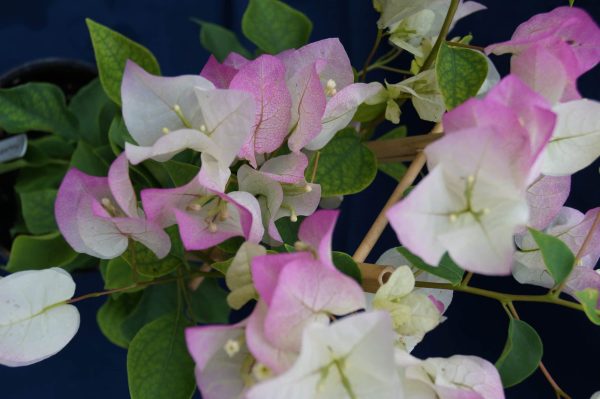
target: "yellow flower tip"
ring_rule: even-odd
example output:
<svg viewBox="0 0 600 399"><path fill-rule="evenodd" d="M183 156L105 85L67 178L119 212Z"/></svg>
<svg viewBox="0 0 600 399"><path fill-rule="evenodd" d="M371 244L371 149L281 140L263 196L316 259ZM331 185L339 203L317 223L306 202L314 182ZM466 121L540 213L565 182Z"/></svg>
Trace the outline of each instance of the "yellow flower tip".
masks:
<svg viewBox="0 0 600 399"><path fill-rule="evenodd" d="M263 381L272 377L272 371L265 365L259 362L257 362L252 368L252 374L258 382L259 381Z"/></svg>
<svg viewBox="0 0 600 399"><path fill-rule="evenodd" d="M187 206L187 210L197 212L201 210L203 206L197 203L192 203Z"/></svg>
<svg viewBox="0 0 600 399"><path fill-rule="evenodd" d="M467 178L467 183L471 185L472 184L473 184L475 180L475 176L473 175L469 175Z"/></svg>
<svg viewBox="0 0 600 399"><path fill-rule="evenodd" d="M293 222L297 222L298 220L298 218L296 214L292 214L290 217L290 221Z"/></svg>
<svg viewBox="0 0 600 399"><path fill-rule="evenodd" d="M449 221L452 223L456 222L458 218L458 217L455 213L451 213L449 216Z"/></svg>
<svg viewBox="0 0 600 399"><path fill-rule="evenodd" d="M326 82L325 93L328 96L332 96L336 94L337 92L337 88L336 90L337 85L335 81L336 80L330 79Z"/></svg>
<svg viewBox="0 0 600 399"><path fill-rule="evenodd" d="M177 113L181 112L181 107L177 104L176 104L173 106L173 110Z"/></svg>
<svg viewBox="0 0 600 399"><path fill-rule="evenodd" d="M294 247L296 251L305 251L311 248L310 247L307 243L306 243L302 241L297 241L294 243Z"/></svg>
<svg viewBox="0 0 600 399"><path fill-rule="evenodd" d="M229 217L229 212L227 208L228 207L224 207L219 213L219 219L220 221L224 221L228 219Z"/></svg>
<svg viewBox="0 0 600 399"><path fill-rule="evenodd" d="M309 193L313 191L313 190L312 186L311 186L307 184L304 189L307 193Z"/></svg>
<svg viewBox="0 0 600 399"><path fill-rule="evenodd" d="M199 130L204 133L208 132L207 131L207 129L206 125L202 124L201 126L200 124Z"/></svg>
<svg viewBox="0 0 600 399"><path fill-rule="evenodd" d="M106 197L104 197L101 199L101 203L103 207L108 208L108 207L112 207L112 203L110 199Z"/></svg>
<svg viewBox="0 0 600 399"><path fill-rule="evenodd" d="M225 344L223 348L227 354L230 358L236 355L240 350L240 345L239 341L231 339L229 339Z"/></svg>
<svg viewBox="0 0 600 399"><path fill-rule="evenodd" d="M166 127L164 127L162 128L162 132L165 136L166 135L171 132L170 131L167 127Z"/></svg>
<svg viewBox="0 0 600 399"><path fill-rule="evenodd" d="M208 230L212 233L216 233L218 230L218 226L214 222L210 222L208 226Z"/></svg>

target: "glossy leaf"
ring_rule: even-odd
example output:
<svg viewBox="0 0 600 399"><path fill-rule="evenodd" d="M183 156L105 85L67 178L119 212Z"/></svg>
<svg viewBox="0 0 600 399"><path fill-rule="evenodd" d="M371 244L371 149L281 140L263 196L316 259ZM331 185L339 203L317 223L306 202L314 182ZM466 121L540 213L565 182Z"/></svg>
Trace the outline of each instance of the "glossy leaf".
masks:
<svg viewBox="0 0 600 399"><path fill-rule="evenodd" d="M598 312L598 306L599 290L591 288L588 288L581 291L575 293L575 295L579 301L583 306L583 308L590 321L599 326L600 326L600 315Z"/></svg>
<svg viewBox="0 0 600 399"><path fill-rule="evenodd" d="M223 62L228 55L232 52L240 54L247 58L251 58L251 54L249 52L240 42L234 32L220 25L200 20L193 20L200 25L200 41L202 46L212 54L214 55L219 62Z"/></svg>
<svg viewBox="0 0 600 399"><path fill-rule="evenodd" d="M332 254L332 259L335 266L338 270L350 277L354 279L358 284L362 284L362 276L359 268L356 262L352 258L351 256L343 252L333 251Z"/></svg>
<svg viewBox="0 0 600 399"><path fill-rule="evenodd" d="M217 245L218 248L225 252L229 254L236 254L240 247L245 241L243 237L233 237Z"/></svg>
<svg viewBox="0 0 600 399"><path fill-rule="evenodd" d="M184 338L184 330L188 325L182 314L170 313L145 326L132 341L129 348L127 359L128 378L130 394L132 399L187 399L192 397L196 387L194 373L194 362L188 353Z"/></svg>
<svg viewBox="0 0 600 399"><path fill-rule="evenodd" d="M322 196L326 197L358 193L370 185L375 177L377 170L377 161L373 153L361 143L353 128L348 128L339 132L326 146L321 149L314 183L321 184ZM311 158L305 174L307 181L311 179L315 162L316 152Z"/></svg>
<svg viewBox="0 0 600 399"><path fill-rule="evenodd" d="M122 77L127 60L132 60L151 74L160 75L160 68L156 59L152 53L146 48L115 31L90 19L86 19L93 46L99 73L100 80L105 91L109 98L119 105L121 105L121 98L120 93Z"/></svg>
<svg viewBox="0 0 600 399"><path fill-rule="evenodd" d="M217 279L210 278L206 278L195 291L190 291L191 312L195 321L206 324L227 324L229 319L230 308L226 300L228 292L220 286Z"/></svg>
<svg viewBox="0 0 600 399"><path fill-rule="evenodd" d="M99 145L108 143L108 133L111 122L118 110L114 103L109 99L105 93L99 80L95 79L87 85L78 91L76 95L70 100L69 109L76 117L78 121L78 137L93 145Z"/></svg>
<svg viewBox="0 0 600 399"><path fill-rule="evenodd" d="M211 264L211 268L215 269L221 273L225 276L227 272L227 271L231 265L233 260L233 258L227 260L215 262Z"/></svg>
<svg viewBox="0 0 600 399"><path fill-rule="evenodd" d="M104 277L106 290L118 289L122 288L129 287L139 282L152 280L151 278L135 273L127 262L123 257L119 257L109 260L107 263ZM121 296L124 292L112 293L112 297L117 298ZM126 292L132 292L141 290L143 287L135 287Z"/></svg>
<svg viewBox="0 0 600 399"><path fill-rule="evenodd" d="M56 198L57 189L42 189L40 190L23 192L19 193L22 215L28 230L33 234L43 234L52 232L58 230L54 216L54 202Z"/></svg>
<svg viewBox="0 0 600 399"><path fill-rule="evenodd" d="M575 256L566 244L558 238L530 228L529 230L540 250L546 267L555 281L557 285L565 281L570 274L574 266Z"/></svg>
<svg viewBox="0 0 600 399"><path fill-rule="evenodd" d="M126 338L122 331L121 326L123 322L134 309L141 296L140 292L133 294L126 294L122 295L118 298L108 297L105 303L102 305L97 314L97 321L101 331L109 341L118 346L125 348L129 346L130 340Z"/></svg>
<svg viewBox="0 0 600 399"><path fill-rule="evenodd" d="M279 0L250 0L242 19L242 31L246 37L261 49L268 53L275 54L291 48L298 48L307 43L312 29L312 23L304 14L292 8Z"/></svg>
<svg viewBox="0 0 600 399"><path fill-rule="evenodd" d="M288 218L281 218L274 222L282 238L284 243L293 245L298 239L298 232L301 224L305 217L299 216L297 221L293 222Z"/></svg>
<svg viewBox="0 0 600 399"><path fill-rule="evenodd" d="M181 186L186 184L190 182L193 178L197 176L200 168L198 166L191 164L177 161L173 160L169 160L171 161L164 162L163 165L175 186Z"/></svg>
<svg viewBox="0 0 600 399"><path fill-rule="evenodd" d="M36 236L22 235L17 236L12 245L11 252L8 263L6 267L9 272L13 272L36 269L44 269L52 267L62 267L71 263L77 258L78 254L74 251L71 248L62 237L59 232L54 232L48 234Z"/></svg>
<svg viewBox="0 0 600 399"><path fill-rule="evenodd" d="M118 113L113 120L109 128L108 134L109 142L114 154L117 155L124 151L126 141L135 145L136 143L132 137L128 131L122 116Z"/></svg>
<svg viewBox="0 0 600 399"><path fill-rule="evenodd" d="M177 309L178 293L176 283L171 284L163 284L150 286L144 290L141 298L135 308L123 321L121 328L124 338L131 341L142 327L168 313L173 312Z"/></svg>
<svg viewBox="0 0 600 399"><path fill-rule="evenodd" d="M9 89L0 89L0 127L10 133L20 133L30 131L41 131L56 134L63 137L72 139L76 138L77 119L67 108L64 94L58 86L46 83L28 83Z"/></svg>
<svg viewBox="0 0 600 399"><path fill-rule="evenodd" d="M83 141L79 141L71 159L70 166L75 168L87 174L95 176L107 176L109 167L112 160L112 153L107 146L101 147L94 147ZM107 150L111 153L109 154L106 150Z"/></svg>
<svg viewBox="0 0 600 399"><path fill-rule="evenodd" d="M457 47L452 47L445 43L442 43L437 57L436 68L436 73L438 84L443 96L447 109L450 110L461 104L468 99L476 95L486 78L488 70L488 64L485 56L479 52L470 49Z"/></svg>
<svg viewBox="0 0 600 399"><path fill-rule="evenodd" d="M20 194L34 192L41 190L57 189L59 186L69 166L66 164L52 164L46 165L43 170L45 172L41 174L38 168L28 167L21 169L14 187L15 191ZM53 213L53 206L51 206L51 210Z"/></svg>
<svg viewBox="0 0 600 399"><path fill-rule="evenodd" d="M395 249L402 254L410 263L412 266L449 281L454 285L460 284L464 274L464 270L459 267L450 257L446 252L437 267L429 265L426 263L419 257L413 254L407 249L403 247L399 247Z"/></svg>
<svg viewBox="0 0 600 399"><path fill-rule="evenodd" d="M509 327L508 336L504 350L496 364L502 380L503 386L507 388L520 383L532 374L537 368L542 358L543 352L543 346L540 338L536 331L528 324L522 320L511 319Z"/></svg>
<svg viewBox="0 0 600 399"><path fill-rule="evenodd" d="M171 240L171 250L167 256L162 259L158 259L154 253L140 242L136 241L132 241L129 246L128 250L124 253L123 257L135 271L141 275L154 278L163 276L175 270L184 264L184 251L177 227L173 226L166 230Z"/></svg>

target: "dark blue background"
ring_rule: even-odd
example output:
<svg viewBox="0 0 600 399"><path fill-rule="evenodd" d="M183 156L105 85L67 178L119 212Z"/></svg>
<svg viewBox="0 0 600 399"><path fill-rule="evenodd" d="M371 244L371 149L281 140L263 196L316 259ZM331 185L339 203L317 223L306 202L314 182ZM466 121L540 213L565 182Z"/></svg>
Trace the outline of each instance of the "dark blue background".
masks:
<svg viewBox="0 0 600 399"><path fill-rule="evenodd" d="M238 32L246 0L100 0L92 1L70 0L6 0L0 6L0 73L32 60L47 57L65 57L93 61L93 54L84 21L88 17L113 28L148 47L157 57L165 75L197 73L209 55L199 46L197 26L190 21L190 16L222 24ZM0 368L0 397L9 399L34 398L127 398L128 394L124 351L110 344L101 334L95 322L95 314L103 299L83 301L78 306L82 315L82 328L66 349L56 356L37 365L18 369ZM538 329L545 344L544 361L562 387L576 399L587 398L600 387L600 373L597 362L600 357L600 330L575 311L551 306L516 304L522 317ZM419 356L449 356L456 353L480 355L494 362L502 350L508 320L497 301L457 294L448 314L449 320L429 335L415 353ZM337 36L343 42L355 67L361 67L374 39L376 15L369 0L296 0L287 2L306 13L315 24L311 40ZM516 26L534 14L566 4L568 0L536 1L508 0L480 0L490 9L473 16L458 26L456 33L474 33L474 44L484 45L508 39ZM371 187L363 193L345 199L334 242L335 249L353 252L396 184L385 176L379 176ZM568 204L584 211L600 204L597 164L575 177L573 192ZM539 371L524 383L507 391L509 398L548 398L555 397ZM597 70L580 79L580 88L585 96L600 100L600 76ZM103 286L97 273L82 272L76 276L79 294L100 290ZM488 279L475 276L473 284L489 288L524 291L508 279ZM395 236L388 228L374 251L374 256L397 244ZM578 4L600 20L600 6L596 0L577 0ZM409 110L407 117L413 132L424 132L428 127L415 121ZM508 61L495 58L503 74L507 72Z"/></svg>

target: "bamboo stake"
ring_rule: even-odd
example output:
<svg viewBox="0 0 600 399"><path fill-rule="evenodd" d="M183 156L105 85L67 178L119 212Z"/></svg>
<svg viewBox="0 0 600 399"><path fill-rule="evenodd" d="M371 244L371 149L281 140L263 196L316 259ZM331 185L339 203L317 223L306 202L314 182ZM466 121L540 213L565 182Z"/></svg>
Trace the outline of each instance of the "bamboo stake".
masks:
<svg viewBox="0 0 600 399"><path fill-rule="evenodd" d="M366 145L374 154L377 158L379 163L393 163L411 161L420 153L424 150L427 145L442 137L441 133L428 134L385 140L379 140L367 142Z"/></svg>
<svg viewBox="0 0 600 399"><path fill-rule="evenodd" d="M366 259L387 225L386 213L388 209L400 200L405 190L415 181L426 162L425 154L421 151L417 155L411 163L403 177L396 188L391 195L364 238L354 254L353 259L358 263L362 263ZM442 124L437 124L430 133L440 133L442 130Z"/></svg>

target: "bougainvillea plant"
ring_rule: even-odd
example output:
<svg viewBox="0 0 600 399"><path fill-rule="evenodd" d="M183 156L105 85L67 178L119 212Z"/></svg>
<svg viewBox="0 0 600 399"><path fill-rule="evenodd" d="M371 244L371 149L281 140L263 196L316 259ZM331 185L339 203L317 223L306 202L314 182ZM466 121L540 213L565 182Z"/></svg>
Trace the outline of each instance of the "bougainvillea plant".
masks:
<svg viewBox="0 0 600 399"><path fill-rule="evenodd" d="M201 42L213 53L199 74L163 78L156 60L147 49L102 25L88 20L100 77L67 107L63 97L48 85L35 84L0 91L0 126L11 134L31 130L53 133L44 139L55 147L77 145L69 164L62 160L56 183L37 204L23 209L30 234L16 237L8 268L11 273L0 280L0 364L12 367L34 364L62 350L77 332L80 316L74 303L89 298L106 297L97 319L101 330L112 343L128 349L127 368L132 399L190 398L198 387L204 399L351 398L504 399L504 388L516 385L541 367L559 398L569 398L542 364L542 343L536 331L516 313L515 302L540 302L584 312L593 324L600 325L600 274L594 269L600 257L600 208L577 210L563 206L569 195L571 175L591 165L600 155L600 103L581 97L576 80L600 61L600 29L588 14L570 4L533 17L519 26L510 40L485 47L472 45L473 37L453 37L449 32L458 20L486 7L471 0L373 0L374 9L380 14L376 43L362 70L354 70L340 40L332 38L306 44L313 25L303 14L276 0L250 0L242 20L242 30L257 51L248 51L229 30L201 21ZM510 318L506 347L496 360L460 355L419 359L409 353L444 319L454 290L497 299ZM376 175L378 168L398 180L398 186L353 256L331 250L340 197L364 191ZM384 146L367 142L386 122L400 123L402 106L410 100L421 119L436 123L430 134L406 138L403 127L386 132ZM472 275L513 276L518 282L547 288L545 295L515 294L484 290L470 285ZM68 272L97 259L107 290L74 297L75 285ZM385 252L375 264L363 263L389 221L402 245ZM491 57L510 54L510 75L500 78ZM367 82L368 73L376 68L390 72L384 82ZM47 264L27 264L32 252L44 247ZM246 311L244 320L229 324L231 309ZM21 186L36 186L35 173L23 176ZM403 70L391 64L401 53L408 62ZM377 49L387 41L390 51L376 60ZM35 162L35 153L19 163Z"/></svg>

